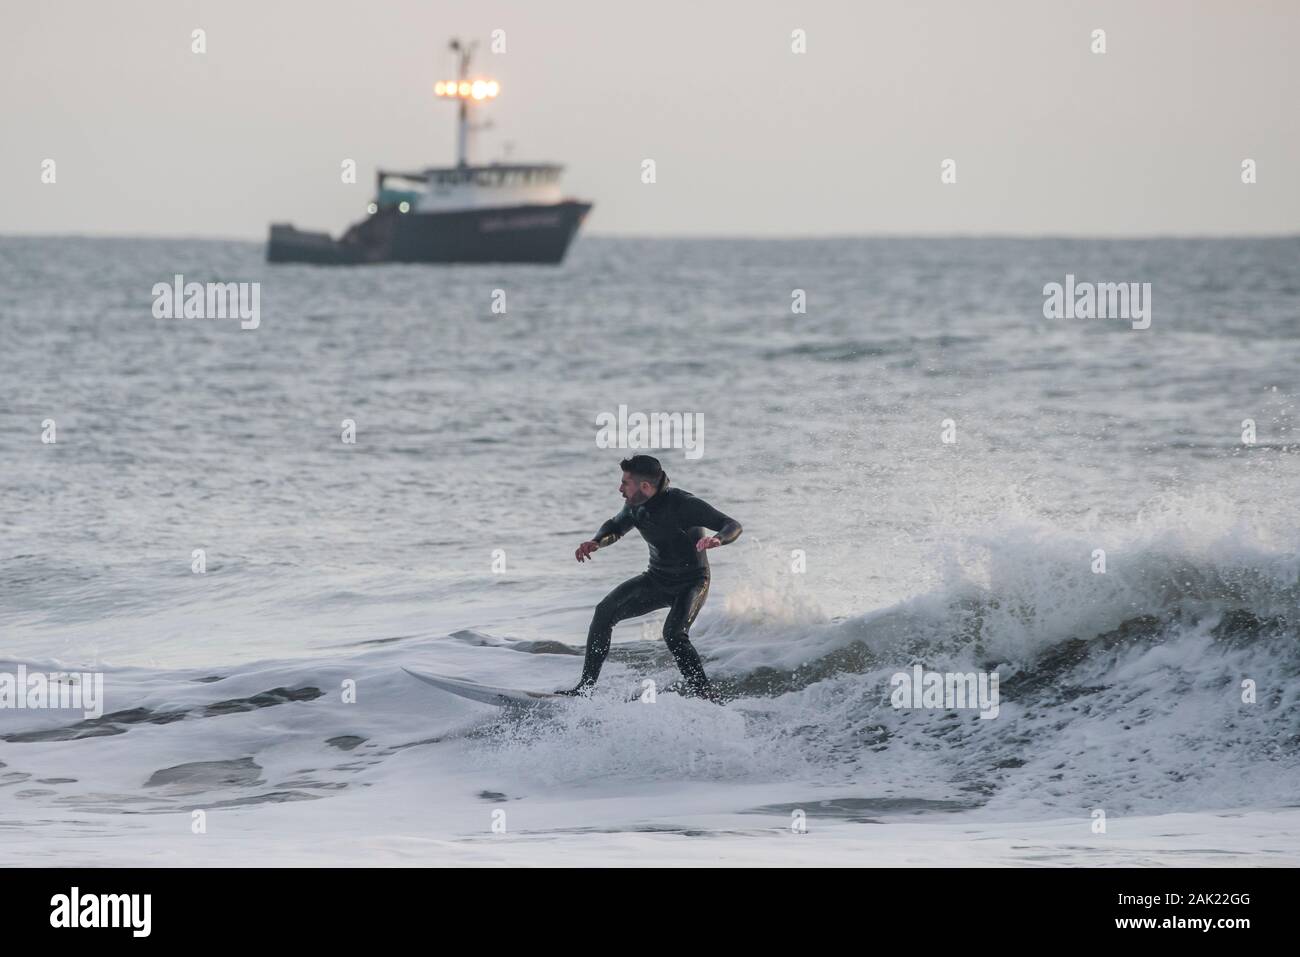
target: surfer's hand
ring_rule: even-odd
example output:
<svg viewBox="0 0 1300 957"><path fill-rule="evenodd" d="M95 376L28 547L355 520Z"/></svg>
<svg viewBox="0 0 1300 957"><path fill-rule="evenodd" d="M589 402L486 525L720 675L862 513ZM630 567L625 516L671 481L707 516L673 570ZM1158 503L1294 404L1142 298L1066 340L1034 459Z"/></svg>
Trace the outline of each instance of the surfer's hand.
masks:
<svg viewBox="0 0 1300 957"><path fill-rule="evenodd" d="M589 558L593 552L597 550L600 546L594 541L585 541L579 545L575 553L575 557L578 562L583 562Z"/></svg>
<svg viewBox="0 0 1300 957"><path fill-rule="evenodd" d="M696 545L697 551L702 551L721 546L721 539L717 536L707 536L697 541Z"/></svg>

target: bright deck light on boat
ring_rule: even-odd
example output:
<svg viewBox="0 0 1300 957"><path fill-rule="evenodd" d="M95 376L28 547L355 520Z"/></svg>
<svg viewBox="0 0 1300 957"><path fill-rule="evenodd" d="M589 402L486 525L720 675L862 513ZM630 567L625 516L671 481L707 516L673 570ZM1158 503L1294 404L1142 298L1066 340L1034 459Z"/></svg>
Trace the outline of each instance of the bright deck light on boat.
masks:
<svg viewBox="0 0 1300 957"><path fill-rule="evenodd" d="M399 210L401 213L405 213L409 212L410 208L410 204L406 201L402 201L399 205Z"/></svg>
<svg viewBox="0 0 1300 957"><path fill-rule="evenodd" d="M378 212L378 206L374 203L370 203L367 207L368 214L373 215Z"/></svg>
<svg viewBox="0 0 1300 957"><path fill-rule="evenodd" d="M471 81L467 80L436 81L435 86L435 94L440 97L469 98L480 100L496 97L500 91L500 85L497 81L480 79Z"/></svg>

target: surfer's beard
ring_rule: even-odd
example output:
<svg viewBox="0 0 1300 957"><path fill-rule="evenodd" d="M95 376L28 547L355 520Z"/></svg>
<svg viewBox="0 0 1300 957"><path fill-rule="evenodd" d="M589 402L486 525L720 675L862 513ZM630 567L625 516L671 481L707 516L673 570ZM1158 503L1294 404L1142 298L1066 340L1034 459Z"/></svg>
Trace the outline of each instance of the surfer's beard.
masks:
<svg viewBox="0 0 1300 957"><path fill-rule="evenodd" d="M626 504L631 507L635 507L644 504L650 497L642 492L638 489L630 496L626 498Z"/></svg>

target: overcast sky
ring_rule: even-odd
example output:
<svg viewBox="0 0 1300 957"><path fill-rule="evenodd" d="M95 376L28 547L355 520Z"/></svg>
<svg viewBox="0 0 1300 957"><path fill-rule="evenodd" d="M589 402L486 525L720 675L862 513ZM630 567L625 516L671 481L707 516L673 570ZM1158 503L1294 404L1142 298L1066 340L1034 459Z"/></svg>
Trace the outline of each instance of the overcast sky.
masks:
<svg viewBox="0 0 1300 957"><path fill-rule="evenodd" d="M587 230L603 234L805 236L855 234L1199 235L1300 233L1300 4L1299 0L1069 2L1065 0L841 0L833 2L563 0L434 2L430 0L3 0L0 9L0 234L62 233L263 238L271 220L335 232L364 215L377 165L395 169L450 164L454 157L454 106L433 97L433 82L455 70L446 42L453 35L481 40L477 72L500 79L502 95L483 111L496 127L480 136L475 160L512 159L566 163L566 193L596 202ZM349 157L358 163L358 184L340 182L340 163ZM191 30L206 30L207 53L191 53ZM1242 185L1241 162L1258 163L1258 183ZM955 159L957 183L940 183L940 163ZM1093 29L1105 29L1107 53L1090 53ZM641 162L656 160L657 183L641 183ZM505 30L506 53L490 53L490 34ZM41 165L55 159L57 183L41 184ZM790 51L795 29L807 31L807 53Z"/></svg>

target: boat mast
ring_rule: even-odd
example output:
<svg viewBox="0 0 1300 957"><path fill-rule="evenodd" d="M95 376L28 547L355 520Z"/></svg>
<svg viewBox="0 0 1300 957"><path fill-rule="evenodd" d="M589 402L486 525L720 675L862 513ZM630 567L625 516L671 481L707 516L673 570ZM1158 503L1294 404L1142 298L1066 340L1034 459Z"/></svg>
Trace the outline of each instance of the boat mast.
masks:
<svg viewBox="0 0 1300 957"><path fill-rule="evenodd" d="M458 113L457 165L465 168L468 164L468 148L469 126L468 117L469 97L459 97ZM459 54L459 65L458 82L463 83L468 81L470 63L476 43L462 45L459 40L453 39L450 44L450 48Z"/></svg>
<svg viewBox="0 0 1300 957"><path fill-rule="evenodd" d="M472 101L495 98L499 94L500 86L495 80L476 79L471 81L469 70L473 54L478 42L464 44L454 38L450 43L450 49L458 55L458 77L451 81L438 81L435 85L435 92L438 96L458 100L457 167L464 168L468 166L468 148L470 135L475 129L486 128L489 124L474 126L469 122L469 108Z"/></svg>

